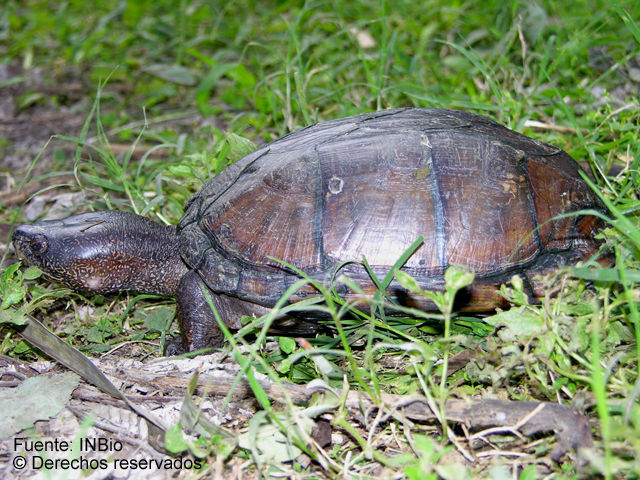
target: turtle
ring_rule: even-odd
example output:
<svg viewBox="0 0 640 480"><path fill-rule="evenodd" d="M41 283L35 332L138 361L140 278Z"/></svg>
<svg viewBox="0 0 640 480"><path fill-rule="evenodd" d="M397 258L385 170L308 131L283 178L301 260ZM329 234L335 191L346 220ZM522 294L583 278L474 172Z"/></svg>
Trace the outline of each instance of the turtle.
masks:
<svg viewBox="0 0 640 480"><path fill-rule="evenodd" d="M485 117L468 112L445 109L404 108L377 111L319 123L293 132L250 153L209 180L189 199L177 226L167 226L129 212L99 211L22 225L13 234L13 246L25 263L35 265L53 279L78 290L96 293L131 291L175 296L181 334L166 350L170 354L221 346L225 339L210 307L212 302L227 328L238 329L243 315L261 315L270 311L286 290L300 279L300 272L325 285L344 273L360 288L348 288L348 282L336 282L334 290L348 302L374 293L377 287L370 274L384 276L418 237L424 239L401 267L415 279L422 290L443 290L445 269L456 264L475 272L475 281L456 296L456 308L462 311L489 311L508 305L498 288L517 274L532 300L545 294L538 275L592 258L603 242L595 237L602 226L598 217L582 210L604 211L604 206L580 173L581 167L564 150L517 133ZM426 297L407 291L394 278L386 292L391 303L431 311L437 306ZM319 294L311 283L305 284L287 299L291 304ZM289 318L285 333L293 334L300 315Z"/></svg>

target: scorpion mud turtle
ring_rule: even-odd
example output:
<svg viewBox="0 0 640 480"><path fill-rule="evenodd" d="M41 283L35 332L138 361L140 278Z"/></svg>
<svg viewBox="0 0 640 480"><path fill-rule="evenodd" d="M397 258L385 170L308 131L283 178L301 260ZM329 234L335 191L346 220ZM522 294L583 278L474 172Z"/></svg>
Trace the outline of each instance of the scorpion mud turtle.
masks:
<svg viewBox="0 0 640 480"><path fill-rule="evenodd" d="M13 233L16 250L26 263L36 265L54 279L79 290L103 293L124 290L165 294L176 296L182 337L168 348L168 354L220 345L224 339L200 285L205 285L226 326L239 329L241 316L266 313L299 276L276 258L323 282L331 278L337 265L368 294L376 289L362 263L347 263L365 257L373 272L383 276L420 235L425 239L402 267L425 289L442 289L445 268L459 264L476 272L476 281L459 295L456 306L463 310L490 310L505 303L496 288L517 272L532 296L544 295L534 275L589 258L598 250L598 218L586 215L558 216L584 209L604 210L602 204L579 174L580 166L563 150L524 136L479 115L452 110L411 108L382 111L330 121L298 130L247 155L207 182L188 202L178 226L164 226L135 214L113 211L80 214L64 219L23 225ZM387 293L400 304L429 310L435 307L428 299L413 295L393 281ZM292 302L318 294L308 285L290 297ZM337 291L347 299L357 295L343 284Z"/></svg>

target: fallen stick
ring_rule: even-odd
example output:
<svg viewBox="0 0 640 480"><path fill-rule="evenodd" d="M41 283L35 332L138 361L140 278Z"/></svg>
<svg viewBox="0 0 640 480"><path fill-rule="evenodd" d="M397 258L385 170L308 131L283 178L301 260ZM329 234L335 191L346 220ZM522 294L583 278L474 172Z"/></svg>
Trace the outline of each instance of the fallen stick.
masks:
<svg viewBox="0 0 640 480"><path fill-rule="evenodd" d="M470 431L489 430L475 434L476 438L499 431L528 436L546 432L555 432L557 444L550 457L557 461L569 450L593 446L593 441L587 417L566 406L549 402L521 401L509 401L490 399L448 399L445 405L446 422L463 424ZM381 394L380 403L376 404L365 392L350 390L346 396L345 407L352 411L364 413L373 409L387 408L413 421L437 422L439 413L432 410L426 397L419 395L409 395ZM124 371L107 373L119 378L126 377L126 382L131 382L161 391L166 395L181 397L184 393L190 380L189 375L160 374L135 368L128 368ZM298 405L308 403L313 394L329 390L320 384L300 385L287 382L274 383L263 375L256 375L261 387L272 401L283 404L289 401ZM199 376L196 395L226 396L236 381L236 374L220 371L212 374ZM248 381L243 377L232 390L232 398L249 398L254 396ZM128 397L132 402L153 400L145 396ZM332 390L336 395L341 396L343 392Z"/></svg>

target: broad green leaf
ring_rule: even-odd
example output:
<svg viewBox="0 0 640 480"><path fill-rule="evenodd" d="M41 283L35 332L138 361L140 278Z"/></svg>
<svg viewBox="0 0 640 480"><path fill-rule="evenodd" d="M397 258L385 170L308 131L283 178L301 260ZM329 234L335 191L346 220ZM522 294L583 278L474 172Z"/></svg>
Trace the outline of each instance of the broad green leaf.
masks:
<svg viewBox="0 0 640 480"><path fill-rule="evenodd" d="M195 85L196 79L189 69L180 65L170 64L153 64L144 68L144 71L152 75L173 83L190 86Z"/></svg>
<svg viewBox="0 0 640 480"><path fill-rule="evenodd" d="M228 71L228 76L234 80L243 87L250 88L256 84L256 80L254 76L242 63L237 63L233 68Z"/></svg>
<svg viewBox="0 0 640 480"><path fill-rule="evenodd" d="M227 132L225 135L225 139L228 143L230 147L227 157L230 162L236 161L254 151L257 147L251 140L231 132Z"/></svg>
<svg viewBox="0 0 640 480"><path fill-rule="evenodd" d="M239 436L238 443L240 447L257 453L262 462L288 462L299 456L303 452L295 444L292 437L296 436L301 439L300 425L306 431L307 435L311 433L314 423L312 419L302 415L298 416L297 423L292 416L279 415L278 419L285 431L274 421L266 415L255 415L250 421L250 430Z"/></svg>
<svg viewBox="0 0 640 480"><path fill-rule="evenodd" d="M596 269L584 267L574 267L570 269L572 275L585 280L609 282L621 282L620 270L613 268L596 268ZM640 283L640 271L625 269L625 277L627 281L635 283Z"/></svg>
<svg viewBox="0 0 640 480"><path fill-rule="evenodd" d="M144 321L144 327L148 329L153 332L162 332L166 330L169 322L171 322L175 314L175 310L171 308L167 307L159 307L147 315Z"/></svg>
<svg viewBox="0 0 640 480"><path fill-rule="evenodd" d="M180 423L172 426L166 431L165 438L164 446L169 452L176 453L180 453L188 450L188 445L185 441L182 434L182 427Z"/></svg>
<svg viewBox="0 0 640 480"><path fill-rule="evenodd" d="M173 175L182 177L187 178L192 178L194 175L193 168L188 165L184 164L179 164L175 165L172 165L168 167L169 172Z"/></svg>
<svg viewBox="0 0 640 480"><path fill-rule="evenodd" d="M454 266L449 267L446 271L444 277L447 290L454 292L456 292L470 285L473 281L475 277L475 273L459 266Z"/></svg>
<svg viewBox="0 0 640 480"><path fill-rule="evenodd" d="M223 76L237 64L235 63L215 63L209 70L199 83L196 92L196 103L201 113L206 116L212 114L212 108L207 104L212 92L220 78Z"/></svg>
<svg viewBox="0 0 640 480"><path fill-rule="evenodd" d="M283 337L279 337L279 346L282 352L287 353L285 354L290 354L295 350L296 346L296 342L294 338L281 336Z"/></svg>
<svg viewBox="0 0 640 480"><path fill-rule="evenodd" d="M26 292L25 288L20 284L12 282L8 282L4 287L2 294L3 294L3 299L0 308L4 310L10 306L19 303L23 299Z"/></svg>
<svg viewBox="0 0 640 480"><path fill-rule="evenodd" d="M504 311L484 319L485 322L495 327L500 326L504 327L498 331L498 335L505 341L512 341L521 338L530 338L544 331L545 327L543 318L529 307L525 306L521 306Z"/></svg>
<svg viewBox="0 0 640 480"><path fill-rule="evenodd" d="M402 287L408 290L413 293L422 294L423 292L419 284L414 277L407 273L401 270L396 270L395 274L396 278Z"/></svg>
<svg viewBox="0 0 640 480"><path fill-rule="evenodd" d="M40 277L42 273L40 269L35 266L31 266L29 267L23 271L23 279L28 280L32 280Z"/></svg>

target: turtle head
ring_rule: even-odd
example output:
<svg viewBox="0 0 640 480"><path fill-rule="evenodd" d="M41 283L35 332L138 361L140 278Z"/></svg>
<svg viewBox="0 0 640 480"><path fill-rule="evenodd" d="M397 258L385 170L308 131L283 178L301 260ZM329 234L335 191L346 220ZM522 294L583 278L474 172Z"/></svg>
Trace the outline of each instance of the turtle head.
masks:
<svg viewBox="0 0 640 480"><path fill-rule="evenodd" d="M181 263L177 249L178 243L174 227L163 226L143 217L127 212L104 211L75 215L64 219L44 221L19 226L13 233L13 243L18 255L26 264L37 266L49 277L74 289L96 293L105 293L123 290L156 293L171 293L166 285L172 275L180 276L182 271L176 271L175 267L185 268Z"/></svg>

